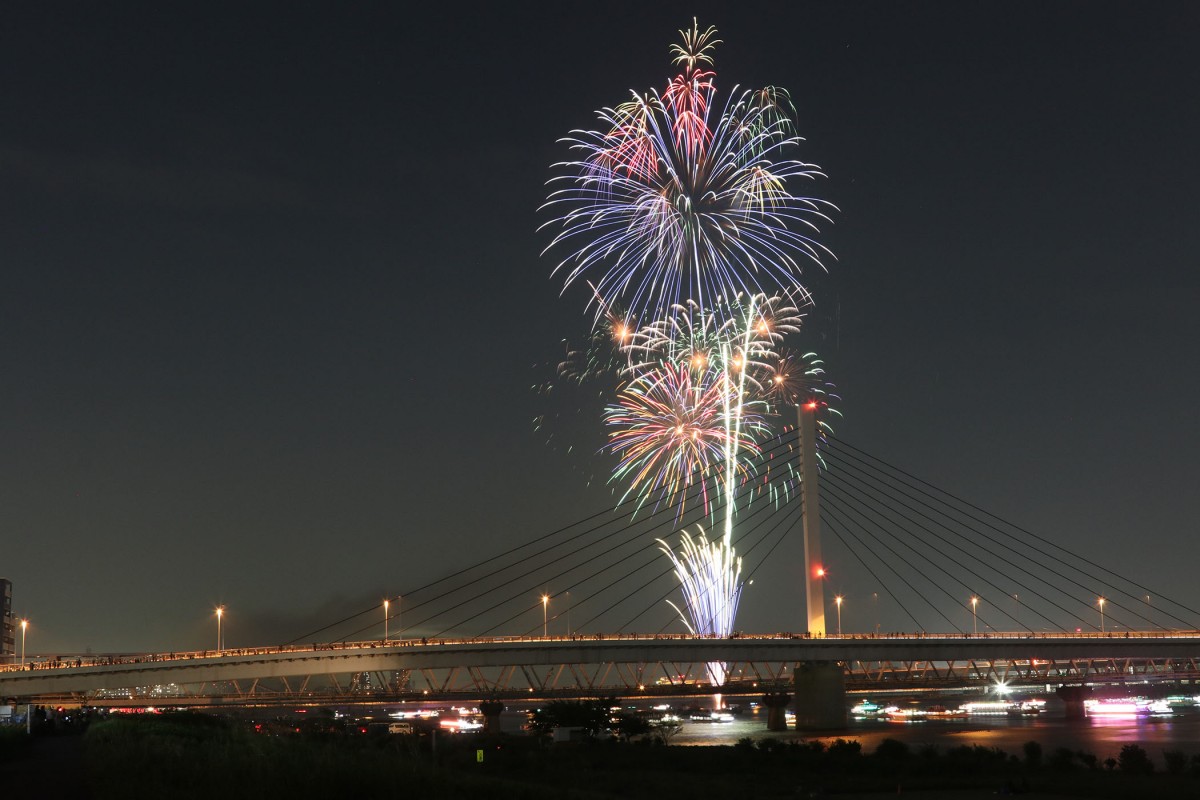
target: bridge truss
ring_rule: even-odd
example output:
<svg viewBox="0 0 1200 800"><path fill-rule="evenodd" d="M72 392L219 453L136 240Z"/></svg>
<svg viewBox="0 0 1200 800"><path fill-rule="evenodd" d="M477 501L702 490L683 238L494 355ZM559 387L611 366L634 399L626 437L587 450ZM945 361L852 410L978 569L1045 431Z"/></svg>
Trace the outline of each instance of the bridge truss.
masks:
<svg viewBox="0 0 1200 800"><path fill-rule="evenodd" d="M1200 680L1200 632L1125 636L1007 634L980 636L855 636L812 639L787 634L718 639L679 635L518 639L319 645L315 647L246 649L222 653L161 654L40 663L33 669L6 668L0 672L0 696L39 701L112 706L401 702L525 697L534 698L598 696L655 697L715 693L749 695L790 689L797 664L815 661L842 665L846 690L899 693L1007 686L1011 688L1090 684L1153 683L1193 684ZM707 684L705 664L715 660L727 663L729 679L721 688Z"/></svg>

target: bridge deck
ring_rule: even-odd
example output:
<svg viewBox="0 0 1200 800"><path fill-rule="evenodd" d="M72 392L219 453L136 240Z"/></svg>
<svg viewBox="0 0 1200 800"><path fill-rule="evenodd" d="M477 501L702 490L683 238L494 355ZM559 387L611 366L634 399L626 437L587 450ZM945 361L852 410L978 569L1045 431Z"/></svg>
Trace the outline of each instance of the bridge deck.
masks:
<svg viewBox="0 0 1200 800"><path fill-rule="evenodd" d="M705 663L722 661L729 665L731 691L786 686L797 662L828 661L843 663L848 686L943 686L998 681L1027 684L1117 680L1200 679L1200 631L1109 634L988 633L979 635L899 634L829 636L817 639L793 634L743 635L734 638L631 634L536 638L512 637L365 642L172 653L55 658L0 668L0 697L73 697L85 702L156 697L165 705L181 698L315 695L324 692L383 691L396 694L480 695L504 691L639 692L655 686L676 687L706 685Z"/></svg>

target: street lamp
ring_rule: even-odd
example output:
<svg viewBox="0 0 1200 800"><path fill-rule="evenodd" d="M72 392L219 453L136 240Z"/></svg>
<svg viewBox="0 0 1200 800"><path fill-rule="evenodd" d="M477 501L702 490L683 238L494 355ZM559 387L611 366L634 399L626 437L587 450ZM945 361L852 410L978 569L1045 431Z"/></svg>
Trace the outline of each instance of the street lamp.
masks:
<svg viewBox="0 0 1200 800"><path fill-rule="evenodd" d="M567 637L570 638L571 634L570 614L571 610L570 592L568 590L565 594L566 608L566 629Z"/></svg>
<svg viewBox="0 0 1200 800"><path fill-rule="evenodd" d="M976 636L978 632L977 623L977 610L978 598L974 595L971 600L973 619L973 632Z"/></svg>
<svg viewBox="0 0 1200 800"><path fill-rule="evenodd" d="M22 636L21 641L21 662L24 667L26 656L25 658L26 647L26 633L28 626L28 619L22 619L20 624Z"/></svg>
<svg viewBox="0 0 1200 800"><path fill-rule="evenodd" d="M841 618L841 609L844 597L838 594L835 599L837 610L837 633L839 637L842 635Z"/></svg>
<svg viewBox="0 0 1200 800"><path fill-rule="evenodd" d="M550 598L547 594L543 594L541 597L543 608L543 638L548 638L548 603Z"/></svg>
<svg viewBox="0 0 1200 800"><path fill-rule="evenodd" d="M215 612L217 619L217 645L216 650L218 654L222 651L222 621L224 609L224 606L218 606Z"/></svg>
<svg viewBox="0 0 1200 800"><path fill-rule="evenodd" d="M1098 599L1101 626L1100 627L1102 635L1105 631L1105 622L1104 611L1105 599L1102 595Z"/></svg>
<svg viewBox="0 0 1200 800"><path fill-rule="evenodd" d="M384 632L383 643L386 647L388 640L388 622L390 601L386 598L383 602L384 620Z"/></svg>

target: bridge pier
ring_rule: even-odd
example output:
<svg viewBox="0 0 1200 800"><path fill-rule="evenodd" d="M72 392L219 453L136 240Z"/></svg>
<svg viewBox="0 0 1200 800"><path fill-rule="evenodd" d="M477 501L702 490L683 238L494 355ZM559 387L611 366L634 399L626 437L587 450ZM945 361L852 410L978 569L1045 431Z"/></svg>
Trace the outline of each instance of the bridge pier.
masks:
<svg viewBox="0 0 1200 800"><path fill-rule="evenodd" d="M767 731L787 731L786 713L787 707L791 704L793 699L791 694L786 692L768 692L761 699L761 703L767 710Z"/></svg>
<svg viewBox="0 0 1200 800"><path fill-rule="evenodd" d="M1080 720L1085 718L1084 701L1092 694L1092 688L1084 686L1064 686L1057 687L1056 695L1064 702L1065 716L1067 720Z"/></svg>
<svg viewBox="0 0 1200 800"><path fill-rule="evenodd" d="M497 734L501 732L500 721L500 715L504 711L505 707L504 703L498 700L492 699L481 702L479 707L484 719L484 732Z"/></svg>
<svg viewBox="0 0 1200 800"><path fill-rule="evenodd" d="M794 672L796 724L796 731L844 728L846 723L846 697L843 666L838 662L828 661L797 662Z"/></svg>

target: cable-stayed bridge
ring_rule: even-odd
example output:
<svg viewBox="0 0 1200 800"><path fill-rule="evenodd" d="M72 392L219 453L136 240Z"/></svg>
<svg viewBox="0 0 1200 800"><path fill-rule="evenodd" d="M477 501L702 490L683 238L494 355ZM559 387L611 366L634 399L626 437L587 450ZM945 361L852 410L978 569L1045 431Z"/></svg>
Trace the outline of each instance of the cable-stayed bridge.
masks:
<svg viewBox="0 0 1200 800"><path fill-rule="evenodd" d="M673 533L724 513L722 497L703 498L698 487L666 504L635 498L547 533L277 646L178 653L45 657L0 669L0 697L63 698L81 702L167 704L471 697L791 692L843 697L844 689L924 689L991 684L1040 685L1154 681L1191 682L1200 678L1199 612L1052 540L1001 519L844 441L829 437L808 455L825 466L805 481L803 437L791 430L765 445L757 467L735 498L736 544L746 584L782 568L795 584L795 606L779 609L781 633L714 638L687 634L667 601L680 587L660 548L679 546ZM726 664L727 684L713 687L704 664ZM842 628L843 599L854 602L857 622ZM825 560L812 542L827 533ZM800 539L805 540L805 564L796 564ZM830 574L844 592L830 598Z"/></svg>
<svg viewBox="0 0 1200 800"><path fill-rule="evenodd" d="M664 696L701 693L756 694L789 689L798 663L835 662L842 666L847 689L913 691L1003 683L1012 687L1084 682L1099 683L1200 680L1200 632L1099 634L852 634L815 639L792 633L718 638L682 634L513 637L365 642L57 659L0 671L0 694L105 705L218 704L224 702L358 701L590 695ZM704 666L713 660L729 664L729 678L723 686L710 686Z"/></svg>

